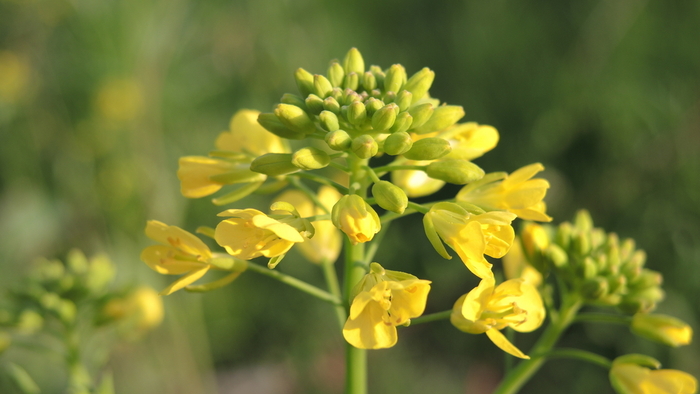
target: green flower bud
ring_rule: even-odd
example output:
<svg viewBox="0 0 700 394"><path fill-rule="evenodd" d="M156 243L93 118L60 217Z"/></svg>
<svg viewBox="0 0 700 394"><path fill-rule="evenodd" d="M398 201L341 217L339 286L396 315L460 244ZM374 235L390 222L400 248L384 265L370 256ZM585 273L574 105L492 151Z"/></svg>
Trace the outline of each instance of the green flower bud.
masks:
<svg viewBox="0 0 700 394"><path fill-rule="evenodd" d="M569 222L564 222L558 226L557 231L555 237L555 243L562 247L564 249L568 250L571 244L572 232L573 231L572 226Z"/></svg>
<svg viewBox="0 0 700 394"><path fill-rule="evenodd" d="M345 71L338 61L333 61L329 67L327 74L328 74L328 78L332 86L337 87L341 86L345 75Z"/></svg>
<svg viewBox="0 0 700 394"><path fill-rule="evenodd" d="M429 90L433 82L435 75L434 71L427 68L423 68L408 79L403 88L413 94L412 101L414 103L424 97Z"/></svg>
<svg viewBox="0 0 700 394"><path fill-rule="evenodd" d="M282 96L281 101L282 103L294 105L306 111L307 109L304 99L296 95L288 93L286 93Z"/></svg>
<svg viewBox="0 0 700 394"><path fill-rule="evenodd" d="M406 90L401 90L396 97L395 103L399 106L401 112L402 111L406 111L410 106L412 102L412 93Z"/></svg>
<svg viewBox="0 0 700 394"><path fill-rule="evenodd" d="M581 294L588 299L594 301L600 299L608 293L608 283L605 279L600 277L597 277L592 279L586 280L581 287Z"/></svg>
<svg viewBox="0 0 700 394"><path fill-rule="evenodd" d="M374 76L377 83L376 89L382 89L384 85L385 74L381 67L374 65L372 65L369 70Z"/></svg>
<svg viewBox="0 0 700 394"><path fill-rule="evenodd" d="M415 106L408 109L409 114L411 114L413 118L412 128L416 129L420 127L426 123L432 116L434 112L434 106L430 103L426 103Z"/></svg>
<svg viewBox="0 0 700 394"><path fill-rule="evenodd" d="M108 285L114 277L116 273L115 266L107 255L103 254L99 254L90 259L90 266L86 277L84 286L93 294L98 294L104 292Z"/></svg>
<svg viewBox="0 0 700 394"><path fill-rule="evenodd" d="M348 107L347 115L347 119L352 125L359 126L363 124L367 117L366 109L364 103L357 101L352 103Z"/></svg>
<svg viewBox="0 0 700 394"><path fill-rule="evenodd" d="M405 69L402 65L398 64L394 64L387 70L386 75L384 81L384 90L387 92L399 92L402 86L406 83L407 75Z"/></svg>
<svg viewBox="0 0 700 394"><path fill-rule="evenodd" d="M388 181L379 181L372 186L372 193L378 205L386 210L401 214L403 213L406 208L408 203L408 199L404 191L399 187Z"/></svg>
<svg viewBox="0 0 700 394"><path fill-rule="evenodd" d="M632 255L635 251L635 243L633 239L625 239L620 246L620 259L624 261L627 261Z"/></svg>
<svg viewBox="0 0 700 394"><path fill-rule="evenodd" d="M407 132L395 132L387 137L383 145L383 149L387 154L392 155L399 155L404 153L411 149L413 142L410 136Z"/></svg>
<svg viewBox="0 0 700 394"><path fill-rule="evenodd" d="M43 327L44 323L44 319L41 314L31 309L24 309L18 317L16 327L19 332L23 334L30 335L37 332Z"/></svg>
<svg viewBox="0 0 700 394"><path fill-rule="evenodd" d="M336 130L325 135L325 140L329 147L334 150L338 151L342 151L346 150L350 148L352 143L352 139L348 133L343 130Z"/></svg>
<svg viewBox="0 0 700 394"><path fill-rule="evenodd" d="M334 98L337 102L341 102L342 101L343 93L343 89L340 87L334 87L331 93L331 95L330 97Z"/></svg>
<svg viewBox="0 0 700 394"><path fill-rule="evenodd" d="M87 272L89 268L89 264L87 259L83 252L77 249L73 249L69 251L66 260L66 264L69 270L73 273L77 275L81 275Z"/></svg>
<svg viewBox="0 0 700 394"><path fill-rule="evenodd" d="M654 314L637 313L633 317L630 328L633 333L640 336L672 347L676 347L690 344L692 340L693 330L689 325L681 320L671 316L660 314Z"/></svg>
<svg viewBox="0 0 700 394"><path fill-rule="evenodd" d="M403 132L407 131L410 127L412 123L413 119L411 115L407 112L402 112L398 114L394 123L390 130L393 133L399 132Z"/></svg>
<svg viewBox="0 0 700 394"><path fill-rule="evenodd" d="M296 70L294 77L296 81L297 86L303 98L314 92L314 78L312 74L302 68Z"/></svg>
<svg viewBox="0 0 700 394"><path fill-rule="evenodd" d="M588 234L589 233L576 233L572 238L573 243L572 244L573 251L579 256L585 256L589 254L591 250L590 240Z"/></svg>
<svg viewBox="0 0 700 394"><path fill-rule="evenodd" d="M366 110L367 112L367 116L370 117L374 115L374 113L386 105L385 104L384 102L376 98L372 97L370 97L365 103Z"/></svg>
<svg viewBox="0 0 700 394"><path fill-rule="evenodd" d="M250 171L258 172L270 176L279 176L299 171L299 168L292 163L292 154L270 153L258 157L251 162Z"/></svg>
<svg viewBox="0 0 700 394"><path fill-rule="evenodd" d="M323 168L329 165L331 159L327 153L319 149L312 147L305 147L293 153L292 158L292 164L303 170L311 170Z"/></svg>
<svg viewBox="0 0 700 394"><path fill-rule="evenodd" d="M484 177L484 170L472 162L463 160L447 159L430 163L426 169L426 173L430 178L442 180L449 183L462 185L476 181ZM414 148L418 142L422 141L421 139L414 144ZM413 149L406 153L410 153Z"/></svg>
<svg viewBox="0 0 700 394"><path fill-rule="evenodd" d="M314 94L310 94L305 101L306 107L311 114L318 115L324 108L324 100L318 96Z"/></svg>
<svg viewBox="0 0 700 394"><path fill-rule="evenodd" d="M324 130L331 132L339 129L339 122L338 118L334 113L330 111L324 110L319 115L320 123Z"/></svg>
<svg viewBox="0 0 700 394"><path fill-rule="evenodd" d="M412 147L408 152L404 153L404 157L411 160L436 160L448 154L451 150L451 146L449 142L439 137L433 137L429 138L425 138L414 142Z"/></svg>
<svg viewBox="0 0 700 394"><path fill-rule="evenodd" d="M321 75L314 75L314 93L320 97L320 98L324 98L331 94L333 86L329 80L325 76Z"/></svg>
<svg viewBox="0 0 700 394"><path fill-rule="evenodd" d="M587 257L583 260L582 269L582 275L584 279L591 279L595 277L598 273L598 266L594 260L589 256L585 256Z"/></svg>
<svg viewBox="0 0 700 394"><path fill-rule="evenodd" d="M338 102L335 98L331 96L332 97L328 97L323 100L323 109L329 111L337 115L340 113L340 105Z"/></svg>
<svg viewBox="0 0 700 394"><path fill-rule="evenodd" d="M395 110L396 104L388 104L376 111L372 117L372 126L375 131L379 131L388 130L394 123L397 115Z"/></svg>
<svg viewBox="0 0 700 394"><path fill-rule="evenodd" d="M356 101L362 101L362 97L353 90L349 89L345 89L343 93L343 97L342 98L341 103L348 105Z"/></svg>
<svg viewBox="0 0 700 394"><path fill-rule="evenodd" d="M375 76L372 72L368 71L363 74L362 81L363 88L367 91L371 91L377 87L377 81Z"/></svg>
<svg viewBox="0 0 700 394"><path fill-rule="evenodd" d="M346 74L353 72L359 75L364 73L365 67L364 60L359 50L355 48L351 48L346 55L343 62L343 67Z"/></svg>
<svg viewBox="0 0 700 394"><path fill-rule="evenodd" d="M352 140L351 149L358 157L362 159L366 159L372 157L377 154L378 150L378 145L376 141L370 135L364 134Z"/></svg>
<svg viewBox="0 0 700 394"><path fill-rule="evenodd" d="M260 113L257 120L259 124L267 130L276 135L282 138L296 140L304 139L306 137L305 133L296 131L291 129L282 123L276 115L272 113Z"/></svg>
<svg viewBox="0 0 700 394"><path fill-rule="evenodd" d="M309 134L315 132L315 127L313 122L304 110L296 106L282 103L276 106L274 113L285 126L294 131L301 133ZM307 100L307 107L309 104Z"/></svg>
<svg viewBox="0 0 700 394"><path fill-rule="evenodd" d="M388 103L392 103L395 101L396 97L396 93L393 91L389 91L385 93L383 97L383 101L388 104ZM397 108L398 110L398 105Z"/></svg>
<svg viewBox="0 0 700 394"><path fill-rule="evenodd" d="M560 269L568 265L568 256L566 252L558 245L554 244L551 244L547 246L545 253L549 261L551 261L554 266Z"/></svg>
<svg viewBox="0 0 700 394"><path fill-rule="evenodd" d="M360 80L358 73L353 72L346 74L345 82L343 87L346 89L350 89L354 91L358 89Z"/></svg>
<svg viewBox="0 0 700 394"><path fill-rule="evenodd" d="M442 105L436 108L431 116L422 126L414 128L414 132L418 134L426 134L435 131L439 131L453 125L463 117L465 113L461 106Z"/></svg>
<svg viewBox="0 0 700 394"><path fill-rule="evenodd" d="M579 210L576 214L574 221L574 226L581 231L589 231L593 229L593 221L588 211L584 210Z"/></svg>
<svg viewBox="0 0 700 394"><path fill-rule="evenodd" d="M613 364L634 364L653 369L657 369L661 368L661 363L657 360L649 356L640 354L628 354L616 358L613 362Z"/></svg>

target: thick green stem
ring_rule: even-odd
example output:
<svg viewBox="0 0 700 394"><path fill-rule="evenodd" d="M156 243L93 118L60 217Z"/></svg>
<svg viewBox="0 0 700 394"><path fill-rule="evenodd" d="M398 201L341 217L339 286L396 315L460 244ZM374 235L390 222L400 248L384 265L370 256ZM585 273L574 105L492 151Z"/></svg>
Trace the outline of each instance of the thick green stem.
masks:
<svg viewBox="0 0 700 394"><path fill-rule="evenodd" d="M582 304L576 299L565 299L561 307L557 319L552 321L533 348L530 353L532 357L531 359L522 361L513 369L507 375L493 394L515 394L541 367L547 359L546 354L550 351L562 334L574 320Z"/></svg>
<svg viewBox="0 0 700 394"><path fill-rule="evenodd" d="M445 310L447 311L438 312L426 315L421 316L417 318L409 320L411 326L418 324L426 323L439 320L449 319L452 312L452 310Z"/></svg>

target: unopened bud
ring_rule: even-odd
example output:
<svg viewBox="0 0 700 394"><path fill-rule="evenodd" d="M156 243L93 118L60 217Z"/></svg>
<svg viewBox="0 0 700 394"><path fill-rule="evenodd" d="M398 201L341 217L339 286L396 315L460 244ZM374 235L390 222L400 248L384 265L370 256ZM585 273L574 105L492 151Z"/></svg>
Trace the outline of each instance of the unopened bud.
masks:
<svg viewBox="0 0 700 394"><path fill-rule="evenodd" d="M407 131L410 127L412 123L413 119L411 115L407 112L402 112L398 114L394 123L390 130L393 133L399 132L403 132Z"/></svg>
<svg viewBox="0 0 700 394"><path fill-rule="evenodd" d="M333 86L329 80L325 76L321 75L314 75L314 93L320 97L324 98L331 94Z"/></svg>
<svg viewBox="0 0 700 394"><path fill-rule="evenodd" d="M594 260L588 255L583 261L582 266L582 275L584 279L592 279L597 275L598 271L598 266Z"/></svg>
<svg viewBox="0 0 700 394"><path fill-rule="evenodd" d="M632 332L643 337L672 347L676 347L690 344L692 340L693 331L691 327L681 320L671 316L660 314L652 314L638 313L633 316L632 323L630 327Z"/></svg>
<svg viewBox="0 0 700 394"><path fill-rule="evenodd" d="M449 142L439 137L432 137L426 138L414 142L412 147L408 152L404 153L404 157L411 160L436 160L448 154L451 150L451 146Z"/></svg>
<svg viewBox="0 0 700 394"><path fill-rule="evenodd" d="M589 254L591 249L590 241L588 233L576 233L572 238L573 243L572 247L574 252L580 256L585 256Z"/></svg>
<svg viewBox="0 0 700 394"><path fill-rule="evenodd" d="M384 94L383 99L383 101L386 103L392 103L395 101L396 97L396 93L393 91L388 91ZM397 108L398 110L398 105Z"/></svg>
<svg viewBox="0 0 700 394"><path fill-rule="evenodd" d="M292 163L292 154L270 153L260 156L253 160L250 167L250 171L258 172L270 176L279 176L299 171L299 168Z"/></svg>
<svg viewBox="0 0 700 394"><path fill-rule="evenodd" d="M547 246L545 253L547 257L552 263L555 267L560 268L565 267L568 263L568 256L566 252L562 248L555 244L551 244Z"/></svg>
<svg viewBox="0 0 700 394"><path fill-rule="evenodd" d="M320 123L324 130L331 132L339 129L339 121L337 117L334 113L330 111L324 110L319 115Z"/></svg>
<svg viewBox="0 0 700 394"><path fill-rule="evenodd" d="M584 210L579 210L576 214L574 221L574 226L581 231L590 231L593 227L593 221L588 211Z"/></svg>
<svg viewBox="0 0 700 394"><path fill-rule="evenodd" d="M375 131L380 131L387 130L392 127L396 119L397 114L395 110L396 104L388 104L376 111L372 117L372 126Z"/></svg>
<svg viewBox="0 0 700 394"><path fill-rule="evenodd" d="M372 188L372 194L375 198L377 204L384 209L397 213L402 214L406 208L408 203L408 199L405 193L402 189L390 182L386 181L381 181L374 184Z"/></svg>
<svg viewBox="0 0 700 394"><path fill-rule="evenodd" d="M353 72L357 74L363 74L365 70L364 60L359 50L355 48L351 48L346 55L343 62L343 67L346 74Z"/></svg>
<svg viewBox="0 0 700 394"><path fill-rule="evenodd" d="M324 110L324 102L322 98L314 94L310 94L305 100L306 107L311 114L317 115Z"/></svg>
<svg viewBox="0 0 700 394"><path fill-rule="evenodd" d="M385 104L384 102L376 98L372 97L370 97L365 103L366 110L367 112L367 116L370 117L374 115L374 113L386 105Z"/></svg>
<svg viewBox="0 0 700 394"><path fill-rule="evenodd" d="M384 142L383 148L384 152L390 155L400 155L406 152L412 148L413 142L410 136L407 132L396 132L388 136Z"/></svg>
<svg viewBox="0 0 700 394"><path fill-rule="evenodd" d="M406 90L401 90L396 97L395 102L399 107L401 112L402 111L406 111L410 106L412 102L412 93Z"/></svg>
<svg viewBox="0 0 700 394"><path fill-rule="evenodd" d="M324 110L330 111L337 115L338 114L340 113L340 106L338 102L335 98L331 96L331 97L324 98L323 105Z"/></svg>
<svg viewBox="0 0 700 394"><path fill-rule="evenodd" d="M279 118L273 113L260 113L257 119L258 123L267 130L276 135L282 138L296 140L304 139L307 135L305 133L297 131L291 129L281 122Z"/></svg>
<svg viewBox="0 0 700 394"><path fill-rule="evenodd" d="M282 103L277 105L274 112L281 122L291 130L301 133L309 134L314 132L315 128L314 124L305 111L296 106ZM307 100L307 106L309 105Z"/></svg>
<svg viewBox="0 0 700 394"><path fill-rule="evenodd" d="M296 69L295 76L296 83L302 97L305 97L314 92L314 78L312 74L302 68Z"/></svg>
<svg viewBox="0 0 700 394"><path fill-rule="evenodd" d="M282 103L294 105L304 110L308 109L307 108L304 99L296 95L288 93L286 93L282 96L281 101Z"/></svg>
<svg viewBox="0 0 700 394"><path fill-rule="evenodd" d="M345 72L343 68L337 61L333 61L329 67L328 72L328 78L330 82L333 87L338 87L342 85L343 79L345 75Z"/></svg>
<svg viewBox="0 0 700 394"><path fill-rule="evenodd" d="M597 300L602 297L606 295L608 291L608 283L605 279L600 277L597 277L592 279L585 281L581 287L581 294L585 297L590 300Z"/></svg>
<svg viewBox="0 0 700 394"><path fill-rule="evenodd" d="M449 183L460 185L462 185L476 181L484 177L484 170L475 164L469 161L452 159L447 159L445 160L435 161L428 165L426 172L430 178L442 180ZM415 147L417 143L413 145Z"/></svg>
<svg viewBox="0 0 700 394"><path fill-rule="evenodd" d="M377 89L379 89L383 88L384 84L385 74L381 67L374 65L372 65L369 71L374 75L377 82Z"/></svg>
<svg viewBox="0 0 700 394"><path fill-rule="evenodd" d="M346 150L350 148L352 143L352 139L348 133L343 130L336 130L325 135L325 140L329 147L334 150L338 151L342 151Z"/></svg>
<svg viewBox="0 0 700 394"><path fill-rule="evenodd" d="M394 64L387 70L386 75L384 81L384 90L387 92L391 91L397 93L406 82L407 76L405 69L402 65L398 64Z"/></svg>
<svg viewBox="0 0 700 394"><path fill-rule="evenodd" d="M376 78L372 72L368 71L363 74L362 79L362 83L363 87L366 91L370 91L376 88L377 86L377 82Z"/></svg>
<svg viewBox="0 0 700 394"><path fill-rule="evenodd" d="M412 128L416 129L420 127L426 123L432 116L434 111L434 106L430 103L425 103L409 108L408 112L412 115L413 119Z"/></svg>
<svg viewBox="0 0 700 394"><path fill-rule="evenodd" d="M372 136L365 134L352 140L351 150L361 159L366 159L372 157L377 154L378 150L378 145Z"/></svg>
<svg viewBox="0 0 700 394"><path fill-rule="evenodd" d="M346 89L350 89L354 91L358 89L359 85L359 75L355 72L351 72L347 74L345 78L345 82L343 86Z"/></svg>
<svg viewBox="0 0 700 394"><path fill-rule="evenodd" d="M303 170L311 170L323 168L329 165L331 159L327 153L319 149L312 147L305 147L295 152L292 156L292 164Z"/></svg>
<svg viewBox="0 0 700 394"><path fill-rule="evenodd" d="M568 222L564 222L558 226L557 231L555 237L555 242L564 249L568 250L570 246L571 242L572 232L572 225Z"/></svg>
<svg viewBox="0 0 700 394"><path fill-rule="evenodd" d="M443 105L436 108L429 120L421 126L414 129L413 131L418 134L426 134L435 131L439 131L453 125L465 115L463 108L460 106Z"/></svg>
<svg viewBox="0 0 700 394"><path fill-rule="evenodd" d="M424 97L430 88L433 82L435 75L434 71L427 68L422 69L409 78L403 88L404 89L412 93L413 95L412 99L414 103Z"/></svg>
<svg viewBox="0 0 700 394"><path fill-rule="evenodd" d="M359 126L363 124L367 117L366 109L364 103L357 101L352 103L348 107L347 115L347 119L352 125Z"/></svg>

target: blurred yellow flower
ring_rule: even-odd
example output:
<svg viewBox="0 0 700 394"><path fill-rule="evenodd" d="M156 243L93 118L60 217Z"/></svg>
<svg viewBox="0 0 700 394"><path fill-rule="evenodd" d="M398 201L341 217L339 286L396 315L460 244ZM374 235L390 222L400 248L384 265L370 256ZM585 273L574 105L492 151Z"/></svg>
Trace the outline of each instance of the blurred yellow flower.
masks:
<svg viewBox="0 0 700 394"><path fill-rule="evenodd" d="M471 213L461 206L455 203L438 203L433 205L428 213L424 217L424 227L428 238L439 253L446 258L451 258L440 242L442 240L456 252L470 271L480 278L494 277L491 269L492 265L485 259L484 254L497 258L504 256L508 251L514 239L514 231L510 224L516 216L508 212L496 211L477 214Z"/></svg>
<svg viewBox="0 0 700 394"><path fill-rule="evenodd" d="M437 134L437 136L448 140L452 146L452 150L445 158L451 159L470 160L480 157L485 153L495 148L499 140L499 134L497 130L491 126L485 125L480 125L474 122L470 122L455 125Z"/></svg>
<svg viewBox="0 0 700 394"><path fill-rule="evenodd" d="M542 274L529 264L525 257L521 243L517 236L515 239L508 253L502 257L503 268L506 279L523 279L525 283L527 283L537 287L542 283L543 279Z"/></svg>
<svg viewBox="0 0 700 394"><path fill-rule="evenodd" d="M630 329L636 334L649 339L665 344L669 346L676 347L690 344L692 340L693 332L692 328L686 323L681 320L671 316L660 314L636 313L633 317Z"/></svg>
<svg viewBox="0 0 700 394"><path fill-rule="evenodd" d="M412 318L420 316L424 311L431 282L403 272L385 270L380 264L372 263L370 267L370 271L358 284L354 290L355 296L351 304L349 316L343 329L343 335L347 342L358 348L365 349L376 349L392 347L397 343L397 333L396 326L406 324Z"/></svg>
<svg viewBox="0 0 700 394"><path fill-rule="evenodd" d="M415 170L398 170L391 173L391 179L392 183L404 190L408 198L416 198L430 195L438 191L445 185L445 181L431 178L423 171ZM400 164L405 165L413 165L422 166L430 164L433 160L416 161L408 160Z"/></svg>
<svg viewBox="0 0 700 394"><path fill-rule="evenodd" d="M520 168L511 174L504 177L499 174L487 175L481 180L465 186L456 196L456 200L471 203L488 210L504 210L514 213L522 219L548 222L553 219L546 214L546 207L543 201L550 183L542 178L530 179L537 173L545 169L539 162Z"/></svg>
<svg viewBox="0 0 700 394"><path fill-rule="evenodd" d="M220 159L198 156L187 156L179 158L179 166L177 175L181 182L181 192L185 197L192 198L200 198L214 193L221 189L222 185L249 182L263 182L267 177L263 174L250 171L250 164L246 163L238 163Z"/></svg>
<svg viewBox="0 0 700 394"><path fill-rule="evenodd" d="M159 293L163 295L168 295L191 284L203 276L211 267L209 261L212 257L210 250L200 239L188 232L175 226L170 226L155 220L147 221L146 235L153 240L158 242L162 245L153 245L144 249L141 254L141 259L151 268L161 274L178 275L185 274Z"/></svg>
<svg viewBox="0 0 700 394"><path fill-rule="evenodd" d="M693 394L697 392L697 380L691 375L682 371L670 369L652 370L629 360L630 358L639 355L628 355L617 358L613 361L613 365L609 373L610 382L618 394Z"/></svg>
<svg viewBox="0 0 700 394"><path fill-rule="evenodd" d="M143 111L144 101L143 90L139 82L132 78L115 78L104 81L97 93L95 104L99 114L106 119L114 121L128 121L133 119Z"/></svg>
<svg viewBox="0 0 700 394"><path fill-rule="evenodd" d="M295 243L304 242L305 238L301 235L299 230L290 225L274 219L255 209L228 209L217 216L233 218L224 220L217 225L215 232L215 238L218 244L224 247L229 254L243 260L249 260L260 256L275 257L286 253Z"/></svg>
<svg viewBox="0 0 700 394"><path fill-rule="evenodd" d="M313 237L298 245L298 250L310 261L317 264L322 262L331 263L336 261L340 253L342 246L342 234L333 224L331 220L318 220L313 222L315 233ZM294 206L302 217L307 217L326 214L327 212L314 204L308 196L299 190L288 190L276 198L277 201L284 201L289 203ZM320 203L330 212L335 203L343 196L335 188L328 186L320 186L317 197Z"/></svg>
<svg viewBox="0 0 700 394"><path fill-rule="evenodd" d="M230 121L229 130L221 133L216 140L215 145L218 150L249 154L253 158L268 153L289 153L290 150L286 142L277 136L269 132L258 123L257 119L260 112L255 110L243 109L236 112L232 117Z"/></svg>
<svg viewBox="0 0 700 394"><path fill-rule="evenodd" d="M0 51L0 102L14 103L18 100L28 85L31 72L30 66L28 60L21 56L12 52L6 51Z"/></svg>
<svg viewBox="0 0 700 394"><path fill-rule="evenodd" d="M124 298L116 298L111 300L104 306L103 313L106 317L118 320L124 320L129 325L139 331L146 331L156 327L162 322L164 314L164 309L162 299L156 291L149 287L142 286L136 289Z"/></svg>
<svg viewBox="0 0 700 394"><path fill-rule="evenodd" d="M381 224L378 215L370 205L361 197L357 195L345 195L334 205L331 214L333 224L348 236L352 244L364 243L370 241L381 228Z"/></svg>
<svg viewBox="0 0 700 394"><path fill-rule="evenodd" d="M460 330L468 333L477 334L485 333L499 348L516 357L529 359L499 331L508 326L519 332L529 332L538 328L544 320L546 313L540 294L534 286L526 283L521 279L508 280L496 287L494 278L484 278L477 287L457 300L454 305L450 320L452 324Z"/></svg>

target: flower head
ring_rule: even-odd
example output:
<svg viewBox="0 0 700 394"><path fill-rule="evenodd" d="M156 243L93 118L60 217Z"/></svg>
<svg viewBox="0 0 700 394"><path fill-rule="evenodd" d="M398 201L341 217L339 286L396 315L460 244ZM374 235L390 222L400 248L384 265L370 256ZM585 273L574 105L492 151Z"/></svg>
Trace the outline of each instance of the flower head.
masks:
<svg viewBox="0 0 700 394"><path fill-rule="evenodd" d="M697 380L691 375L682 371L670 369L656 369L661 365L657 361L648 356L632 354L619 357L613 361L613 365L609 373L610 382L618 394L693 394L697 392ZM654 370L647 367L655 368Z"/></svg>
<svg viewBox="0 0 700 394"><path fill-rule="evenodd" d="M215 145L218 150L232 152L249 154L252 158L268 153L286 153L290 152L289 148L284 140L271 133L260 125L257 120L260 111L244 109L235 113L230 120L229 130L221 133L217 139Z"/></svg>
<svg viewBox="0 0 700 394"><path fill-rule="evenodd" d="M370 241L381 228L379 217L372 207L361 197L357 195L344 195L333 207L331 215L333 224L348 236L352 244L364 243Z"/></svg>
<svg viewBox="0 0 700 394"><path fill-rule="evenodd" d="M481 280L479 286L461 297L455 302L451 318L452 324L462 331L474 334L486 333L489 338L501 349L514 356L525 359L529 358L517 348L500 332L503 328L510 327L519 332L529 332L538 328L542 323L545 317L545 309L540 295L536 288L520 279L509 280L496 287L494 278L486 278Z"/></svg>
<svg viewBox="0 0 700 394"><path fill-rule="evenodd" d="M386 270L377 263L371 263L370 271L358 284L354 290L356 294L352 302L348 319L343 329L343 337L353 346L364 349L375 349L393 347L397 341L397 333L396 326L405 324L412 318L420 316L424 311L430 286L430 281L419 279L412 275L402 272Z"/></svg>
<svg viewBox="0 0 700 394"><path fill-rule="evenodd" d="M439 203L432 206L430 210L424 217L424 225L427 236L438 252L445 258L450 258L440 240L444 241L449 246L457 253L469 270L480 278L493 277L491 270L492 265L485 259L484 254L497 258L504 256L508 251L514 239L514 231L510 224L516 215L501 211L473 213L456 203Z"/></svg>
<svg viewBox="0 0 700 394"><path fill-rule="evenodd" d="M522 219L551 222L551 218L546 214L546 207L543 201L550 183L542 178L530 179L545 168L538 162L521 168L509 175L505 175L497 173L487 175L481 180L465 186L456 196L457 201L462 201L474 204L488 210L504 210L514 213Z"/></svg>
<svg viewBox="0 0 700 394"><path fill-rule="evenodd" d="M636 334L655 341L665 344L669 346L676 347L690 344L692 340L693 330L689 325L681 320L671 316L660 314L636 313L633 317L630 329Z"/></svg>
<svg viewBox="0 0 700 394"><path fill-rule="evenodd" d="M162 245L153 245L144 249L141 254L141 260L158 273L173 275L183 275L160 293L162 295L168 295L194 282L203 276L210 268L209 260L213 257L210 250L201 240L192 234L176 226L169 226L156 220L152 220L147 223L145 232L147 236Z"/></svg>

